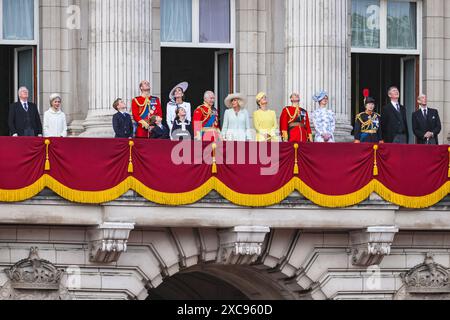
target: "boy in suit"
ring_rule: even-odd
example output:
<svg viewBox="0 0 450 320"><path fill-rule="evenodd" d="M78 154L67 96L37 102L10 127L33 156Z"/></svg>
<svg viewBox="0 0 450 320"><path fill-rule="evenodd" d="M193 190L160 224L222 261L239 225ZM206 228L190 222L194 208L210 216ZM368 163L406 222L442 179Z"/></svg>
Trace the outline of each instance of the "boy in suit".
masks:
<svg viewBox="0 0 450 320"><path fill-rule="evenodd" d="M133 125L131 117L126 111L126 105L121 98L117 98L113 104L113 108L118 111L113 117L113 126L115 133L115 138L133 138Z"/></svg>
<svg viewBox="0 0 450 320"><path fill-rule="evenodd" d="M150 135L150 139L154 139L169 140L170 138L170 133L169 129L165 127L162 123L162 117L158 116L152 116L150 120L150 128L151 132Z"/></svg>

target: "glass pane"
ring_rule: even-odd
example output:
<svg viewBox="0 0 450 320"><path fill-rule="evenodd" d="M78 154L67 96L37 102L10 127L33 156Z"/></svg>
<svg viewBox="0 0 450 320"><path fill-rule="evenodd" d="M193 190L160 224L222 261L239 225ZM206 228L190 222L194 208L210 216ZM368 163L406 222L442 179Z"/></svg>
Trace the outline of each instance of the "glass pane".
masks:
<svg viewBox="0 0 450 320"><path fill-rule="evenodd" d="M416 49L417 16L416 7L416 3L411 2L389 1L388 6L387 28L388 34L388 48L405 49Z"/></svg>
<svg viewBox="0 0 450 320"><path fill-rule="evenodd" d="M161 42L192 42L192 0L161 0Z"/></svg>
<svg viewBox="0 0 450 320"><path fill-rule="evenodd" d="M34 0L3 0L3 38L6 40L34 40Z"/></svg>
<svg viewBox="0 0 450 320"><path fill-rule="evenodd" d="M200 0L200 42L205 43L230 43L230 0Z"/></svg>
<svg viewBox="0 0 450 320"><path fill-rule="evenodd" d="M361 48L380 48L380 0L352 0L352 47Z"/></svg>
<svg viewBox="0 0 450 320"><path fill-rule="evenodd" d="M33 65L33 51L31 48L26 50L18 51L18 83L19 87L25 86L29 89L29 93L30 101L32 101L34 96Z"/></svg>

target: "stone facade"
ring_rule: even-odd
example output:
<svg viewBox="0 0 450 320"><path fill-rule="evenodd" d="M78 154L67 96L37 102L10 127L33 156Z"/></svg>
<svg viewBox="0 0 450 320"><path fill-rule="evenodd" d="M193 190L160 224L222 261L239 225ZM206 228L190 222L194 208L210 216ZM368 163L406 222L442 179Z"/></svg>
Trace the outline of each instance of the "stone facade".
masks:
<svg viewBox="0 0 450 320"><path fill-rule="evenodd" d="M47 190L33 199L22 203L0 204L0 299L22 298L75 299L146 299L155 295L170 298L181 294L169 285L171 279L196 274L207 275L205 283L214 284L212 279L223 280L249 299L447 299L450 262L450 198L431 208L422 210L407 210L385 202L375 195L358 206L342 209L323 209L295 194L278 205L259 209L236 207L214 194L194 205L181 207L163 207L148 202L131 192L116 201L102 205L79 205L67 202ZM127 101L138 93L138 82L150 78L154 94L161 95L160 0L68 0L60 1L40 0L39 88L41 109L46 108L48 94L61 91L73 135L110 136L111 101L120 96ZM306 105L310 108L309 98L317 88L327 88L332 96L331 104L338 117L338 131L341 142L350 139L350 67L350 0L344 0L236 0L236 90L244 93L251 103L257 91L267 91L273 108L280 113L290 91L300 91ZM424 22L422 64L423 91L429 95L430 105L438 106L443 122L442 142L450 141L450 46L450 4L443 0L423 0L423 17ZM8 271L25 259L28 268L34 259L43 260L50 270L63 270L60 287L31 289L17 288L8 276ZM187 298L197 298L208 284L198 285ZM437 280L439 287L415 281L427 276ZM30 248L38 248L38 257L30 255Z"/></svg>
<svg viewBox="0 0 450 320"><path fill-rule="evenodd" d="M385 299L448 298L448 272L450 265L450 238L449 197L433 208L421 210L406 210L386 203L375 196L358 206L344 209L323 209L294 194L282 203L271 208L255 210L237 207L212 194L197 204L180 208L169 208L153 205L132 192L110 204L90 206L74 205L46 191L28 202L13 204L0 204L0 266L6 271L29 256L31 247L38 247L39 257L64 272L59 299L148 299L173 278L198 273L223 280L251 299ZM0 273L1 298L10 298L12 289L7 273ZM414 280L424 276L427 272L440 279L442 285L435 287ZM119 244L118 255L109 255L109 259L97 254L102 247L99 240L107 250L109 244ZM165 288L166 299L175 296L176 292ZM195 290L199 296L203 288L200 284Z"/></svg>

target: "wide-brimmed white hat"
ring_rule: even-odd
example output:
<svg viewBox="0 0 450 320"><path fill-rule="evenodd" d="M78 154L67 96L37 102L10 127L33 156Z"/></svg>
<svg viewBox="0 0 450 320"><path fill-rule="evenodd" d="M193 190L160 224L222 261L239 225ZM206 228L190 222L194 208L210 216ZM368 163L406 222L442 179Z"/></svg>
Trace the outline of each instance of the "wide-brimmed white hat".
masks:
<svg viewBox="0 0 450 320"><path fill-rule="evenodd" d="M240 100L243 102L240 104L242 109L243 108L244 108L247 103L247 101L245 97L240 93L232 93L234 94L229 94L224 101L225 104L227 108L231 108L232 106L232 101L236 99Z"/></svg>
<svg viewBox="0 0 450 320"><path fill-rule="evenodd" d="M182 82L177 85L170 91L169 98L170 100L174 100L175 99L174 94L175 96L175 91L177 88L181 88L183 91L183 93L186 92L189 86L188 82Z"/></svg>

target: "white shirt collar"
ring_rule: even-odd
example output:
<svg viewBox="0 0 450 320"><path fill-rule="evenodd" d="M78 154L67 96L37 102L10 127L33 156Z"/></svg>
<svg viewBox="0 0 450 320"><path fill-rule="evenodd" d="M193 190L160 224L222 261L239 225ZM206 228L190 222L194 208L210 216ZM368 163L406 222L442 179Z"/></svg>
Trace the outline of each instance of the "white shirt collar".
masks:
<svg viewBox="0 0 450 320"><path fill-rule="evenodd" d="M420 106L421 111L423 112L424 111L428 111L428 106L422 107L424 106Z"/></svg>
<svg viewBox="0 0 450 320"><path fill-rule="evenodd" d="M400 106L400 102L394 103L392 100L391 103L396 109L398 105L399 108Z"/></svg>

